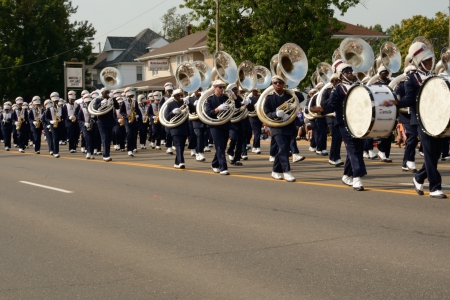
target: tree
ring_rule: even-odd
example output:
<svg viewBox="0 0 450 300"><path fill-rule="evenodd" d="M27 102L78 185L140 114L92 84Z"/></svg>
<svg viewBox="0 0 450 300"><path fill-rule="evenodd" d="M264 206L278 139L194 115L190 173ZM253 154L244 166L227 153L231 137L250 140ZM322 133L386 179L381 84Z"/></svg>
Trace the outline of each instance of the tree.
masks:
<svg viewBox="0 0 450 300"><path fill-rule="evenodd" d="M221 45L225 51L232 55L237 62L247 59L258 65L264 65L268 67L271 57L278 52L281 46L289 41L300 45L307 55L309 64L309 75L313 72L317 64L322 61L331 62L332 53L339 45L340 40L332 40L331 36L336 32L344 27L334 16L334 11L330 5L334 5L343 15L349 7L359 4L360 0L306 0L302 1L294 0L275 1L271 0L220 0L220 26L219 31ZM186 2L180 6L192 9L192 19L199 23L195 30L209 29L207 43L212 54L215 50L215 23L215 0L183 0ZM304 80L302 86L308 85L308 80Z"/></svg>
<svg viewBox="0 0 450 300"><path fill-rule="evenodd" d="M434 18L429 18L419 15L414 16L409 19L402 20L400 25L394 25L390 33L391 39L399 48L401 52L403 61L408 53L408 50L414 39L419 36L423 36L429 40L433 44L436 57L439 61L441 49L449 46L449 20L447 15L441 12L437 12Z"/></svg>
<svg viewBox="0 0 450 300"><path fill-rule="evenodd" d="M171 7L161 18L163 30L162 36L170 42L177 40L185 36L185 29L189 22L189 16L186 14L176 14L176 7Z"/></svg>
<svg viewBox="0 0 450 300"><path fill-rule="evenodd" d="M69 23L69 17L77 11L69 0L0 0L0 96L10 100L20 95L29 101L35 94L48 99L51 92L57 91L62 95L64 84L64 75L63 62L68 61L72 58L76 58L80 61L85 60L87 64L91 63L92 41L95 30L87 21Z"/></svg>

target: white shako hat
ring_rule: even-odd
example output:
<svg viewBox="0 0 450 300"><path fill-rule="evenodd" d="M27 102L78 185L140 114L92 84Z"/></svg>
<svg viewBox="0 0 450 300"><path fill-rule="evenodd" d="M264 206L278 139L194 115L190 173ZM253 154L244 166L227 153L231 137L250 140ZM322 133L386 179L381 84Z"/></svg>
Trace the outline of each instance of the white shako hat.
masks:
<svg viewBox="0 0 450 300"><path fill-rule="evenodd" d="M76 92L74 91L69 91L68 94L68 100L72 100L71 99L75 100L76 98Z"/></svg>
<svg viewBox="0 0 450 300"><path fill-rule="evenodd" d="M417 66L423 61L428 59L434 57L434 53L430 51L426 44L420 42L416 42L411 45L408 52L408 57L412 57L411 62L412 62Z"/></svg>
<svg viewBox="0 0 450 300"><path fill-rule="evenodd" d="M20 104L24 102L23 98L19 96L19 98L18 96L15 100L16 104Z"/></svg>

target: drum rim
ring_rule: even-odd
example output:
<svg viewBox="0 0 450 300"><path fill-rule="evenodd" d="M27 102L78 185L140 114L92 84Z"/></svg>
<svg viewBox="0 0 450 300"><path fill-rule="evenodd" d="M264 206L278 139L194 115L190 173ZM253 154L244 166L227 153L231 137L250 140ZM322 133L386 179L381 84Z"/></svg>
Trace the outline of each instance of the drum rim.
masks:
<svg viewBox="0 0 450 300"><path fill-rule="evenodd" d="M427 83L431 80L435 78L437 78L445 82L445 81L446 80L439 76L433 75L425 80L421 86L419 90L419 92L416 99L416 117L419 123L419 125L422 131L428 135L432 137L438 137L438 138L442 137L446 137L450 136L450 134L448 135L444 135L443 133L447 132L450 128L450 117L447 125L443 131L437 135L431 134L424 126L420 117L419 108L421 96L424 88Z"/></svg>

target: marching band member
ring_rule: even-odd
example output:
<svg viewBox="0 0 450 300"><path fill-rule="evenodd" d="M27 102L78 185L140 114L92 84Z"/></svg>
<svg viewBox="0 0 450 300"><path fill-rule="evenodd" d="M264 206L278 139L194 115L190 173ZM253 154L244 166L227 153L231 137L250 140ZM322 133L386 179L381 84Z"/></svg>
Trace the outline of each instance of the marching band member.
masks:
<svg viewBox="0 0 450 300"><path fill-rule="evenodd" d="M1 129L3 135L5 147L5 151L9 151L11 147L11 137L13 126L12 114L11 110L11 106L10 102L8 102L3 105L3 111L0 115L0 119Z"/></svg>
<svg viewBox="0 0 450 300"><path fill-rule="evenodd" d="M417 119L416 110L416 100L421 86L424 81L431 76L431 72L433 65L434 53L428 49L426 45L420 42L416 42L411 45L408 52L408 56L412 57L411 61L417 68L416 73L409 73L406 78L404 86L405 90L405 95L400 101L394 100L387 100L383 105L388 106L394 104L401 108L406 107L410 107L411 111L410 121L410 125L418 128L421 126ZM430 197L435 198L448 198L441 190L441 176L437 168L441 152L441 139L427 135L421 127L418 131L423 149L425 162L419 171L418 170L413 179L413 184L418 195L424 195L423 188L424 181L428 178L429 183Z"/></svg>
<svg viewBox="0 0 450 300"><path fill-rule="evenodd" d="M147 138L149 119L148 111L148 107L146 103L145 95L139 95L137 100L138 106L140 113L141 118L137 118L136 123L137 121L139 135L140 145L140 149L146 149L146 146L145 146Z"/></svg>
<svg viewBox="0 0 450 300"><path fill-rule="evenodd" d="M75 114L77 117L80 109L84 104L84 103L83 99L84 95L89 94L89 91L85 90L84 89L81 93L81 98L76 100L75 102L76 104L75 110ZM84 137L81 133L81 152L84 153L85 153L85 142ZM81 132L82 131L82 127L80 126L79 128L79 132Z"/></svg>
<svg viewBox="0 0 450 300"><path fill-rule="evenodd" d="M53 106L49 104L46 110L44 117L46 121L47 127L51 133L51 138L50 142L52 145L53 156L56 158L59 158L59 130L58 132L59 123L61 120L61 111L57 106L59 99L59 95L57 92L53 92L50 96Z"/></svg>
<svg viewBox="0 0 450 300"><path fill-rule="evenodd" d="M31 124L32 134L33 134L34 148L36 154L40 154L41 143L41 139L43 127L43 123L42 119L44 115L44 111L41 107L41 101L39 96L34 96L32 100L32 105L34 106L30 109L29 114L29 120Z"/></svg>
<svg viewBox="0 0 450 300"><path fill-rule="evenodd" d="M170 136L170 132L167 128L163 127L162 137L165 136L166 153L170 155L173 155L172 146L172 137ZM165 102L167 100L172 96L173 90L173 85L171 82L167 82L164 86L165 92L166 92L166 96L161 98L161 100L159 104L159 110ZM164 134L165 131L165 135Z"/></svg>
<svg viewBox="0 0 450 300"><path fill-rule="evenodd" d="M62 115L65 122L65 126L67 133L69 144L69 153L75 153L76 151L77 143L80 132L79 131L80 127L76 121L77 115L75 115L75 107L76 91L68 91L68 100L69 102L62 107Z"/></svg>
<svg viewBox="0 0 450 300"><path fill-rule="evenodd" d="M248 114L246 117L242 119L243 134L242 145L242 149L241 158L244 160L248 160L248 154L247 150L249 150L251 146L250 141L251 143L252 135L252 130ZM251 101L245 95L245 91L241 89L240 88L239 93L240 96L243 100L242 105L243 105L247 106Z"/></svg>
<svg viewBox="0 0 450 300"><path fill-rule="evenodd" d="M407 113L403 113L402 111L399 111L399 123L403 124L405 129L406 139L403 159L402 168L403 171L409 171L413 173L417 172L415 161L415 150L419 142L418 137L418 126L410 124L411 114L411 109L409 108ZM405 89L405 79L396 86L395 93L399 102L406 94ZM405 68L404 73L407 75L416 71L416 66L410 65Z"/></svg>
<svg viewBox="0 0 450 300"><path fill-rule="evenodd" d="M194 134L195 141L195 152L196 160L201 162L205 161L204 151L205 145L205 133L206 125L202 121L198 119L199 120L189 121L191 127L192 125L192 130ZM189 105L190 111L192 113L196 113L196 106L201 96L202 89L201 86L189 99L189 103L192 105ZM191 134L192 136L192 131Z"/></svg>
<svg viewBox="0 0 450 300"><path fill-rule="evenodd" d="M152 108L152 123L151 121L152 130L151 145L152 149L161 150L161 140L163 136L164 133L165 135L164 129L163 127L159 121L159 115L160 103L162 96L161 92L157 92L159 91L153 93L154 103L153 102L151 106Z"/></svg>
<svg viewBox="0 0 450 300"><path fill-rule="evenodd" d="M16 104L13 108L12 118L13 124L13 135L15 147L19 147L19 152L24 152L25 146L26 141L24 141L25 136L24 131L22 128L19 130L17 129L18 121L21 117L22 113L22 108L24 101L22 97L17 97L15 100Z"/></svg>
<svg viewBox="0 0 450 300"><path fill-rule="evenodd" d="M187 138L189 134L189 122L187 118L184 122L177 126L172 128L168 128L174 144L176 151L175 162L174 167L178 169L185 169L184 150ZM164 116L166 120L169 120L180 113L180 107L186 102L182 97L184 92L180 89L176 89L172 95L175 100L170 102L167 106Z"/></svg>
<svg viewBox="0 0 450 300"><path fill-rule="evenodd" d="M274 162L271 176L275 179L280 179L284 178L287 182L294 182L295 178L290 171L289 157L290 145L290 141L296 130L294 122L292 122L282 127L271 127L272 138L276 147L276 153L274 158ZM272 119L285 119L289 118L289 115L285 114L283 110L277 110L278 107L292 98L288 93L285 93L285 82L283 78L275 74L272 78L272 85L275 91L272 94L268 95L264 104L264 111L267 116ZM304 99L300 93L296 92L295 93L301 103Z"/></svg>
<svg viewBox="0 0 450 300"><path fill-rule="evenodd" d="M113 109L107 113L99 116L98 117L97 121L103 147L103 160L107 162L112 160L110 156L110 148L112 133L112 129L114 126L116 121L114 117L114 109L119 109L119 105L115 99L109 99L110 94L109 90L104 87L101 91L101 96L96 99L93 106L94 109L98 110L102 104L105 105L113 105Z"/></svg>
<svg viewBox="0 0 450 300"><path fill-rule="evenodd" d="M391 149L393 134L392 136L392 132L388 137L384 138L381 138L379 142L378 143L378 150L379 150L377 155L378 157L382 162L390 163L393 161L389 158ZM377 71L378 71L379 77L378 81L373 84L377 85L389 85L391 81L389 78L389 72L384 66L380 66Z"/></svg>
<svg viewBox="0 0 450 300"><path fill-rule="evenodd" d="M341 159L340 150L342 142L342 137L338 127L335 127L335 116L327 116L326 119L331 135L331 143L329 155L329 164L333 165L337 167L344 165ZM334 73L333 74L330 79L331 84L324 93L322 97L322 105L328 105L329 98L333 89L340 81L338 74Z"/></svg>
<svg viewBox="0 0 450 300"><path fill-rule="evenodd" d="M123 117L120 113L120 109L114 109L116 122L114 127L113 128L113 138L114 150L124 152L125 150L125 136L126 138L125 122ZM117 91L113 93L113 95L120 106L121 106L124 100L123 99L120 92Z"/></svg>
<svg viewBox="0 0 450 300"><path fill-rule="evenodd" d="M154 142L152 146L152 138L153 134L152 130L153 126L152 127L153 121L153 117L152 119L153 115L154 117L153 110L154 97L152 92L149 92L148 96L147 97L147 116L149 117L148 126L148 140L149 144L152 149L156 149L155 148Z"/></svg>
<svg viewBox="0 0 450 300"><path fill-rule="evenodd" d="M134 101L135 91L130 87L125 88L125 93L127 98L122 104L120 108L121 115L122 115L125 121L126 137L128 156L134 156L134 153L137 152L137 138L138 122L137 122L140 117L140 110L138 106L137 101Z"/></svg>
<svg viewBox="0 0 450 300"><path fill-rule="evenodd" d="M96 155L100 155L102 154L101 150L102 146L102 141L100 131L98 125L98 117L95 122L93 124L93 130L92 128L93 134L93 140L94 154ZM94 91L90 93L92 101L93 101L99 97L101 96L98 91ZM84 153L87 153L86 149ZM87 105L85 104L83 103L83 105Z"/></svg>
<svg viewBox="0 0 450 300"><path fill-rule="evenodd" d="M227 153L229 160L230 164L238 166L242 166L242 163L240 161L242 154L242 145L244 138L242 119L241 121L230 124L229 135L230 141ZM235 101L235 108L237 109L241 108L243 99L238 95L238 89L237 84L233 83L229 84L226 90L231 92L233 97Z"/></svg>
<svg viewBox="0 0 450 300"><path fill-rule="evenodd" d="M23 126L25 126L24 129L23 133L24 137L23 137L25 149L29 147L30 133L29 111L29 106L27 102L24 102L22 108L25 121L24 122Z"/></svg>
<svg viewBox="0 0 450 300"><path fill-rule="evenodd" d="M216 152L212 161L212 168L215 173L219 173L222 175L229 175L225 153L226 148L229 135L229 131L231 122L230 121L222 125L214 126L208 125L216 148ZM229 99L224 93L225 83L221 80L215 80L212 85L214 89L214 94L208 97L205 103L205 112L209 117L213 118L217 118L217 114L222 111L228 110L229 106L224 103Z"/></svg>
<svg viewBox="0 0 450 300"><path fill-rule="evenodd" d="M58 106L58 111L62 112L61 113L61 118L60 123L58 127L59 145L66 145L67 143L67 132L65 124L65 118L63 115L63 108L65 105L65 100L61 98L59 98L59 101L53 103Z"/></svg>
<svg viewBox="0 0 450 300"><path fill-rule="evenodd" d="M88 111L88 105L92 100L89 93L83 96L84 105L79 109L77 119L82 131L82 133L85 139L86 149L87 150L86 159L95 159L94 155L93 142L94 137L93 133L94 133L93 129L95 121L95 116L90 115Z"/></svg>
<svg viewBox="0 0 450 300"><path fill-rule="evenodd" d="M249 115L249 121L254 135L253 140L252 150L251 151L252 153L261 154L260 142L261 138L261 133L262 123L257 116L251 117ZM250 100L250 102L247 106L248 111L255 111L255 107L257 102L259 98L259 90L256 88L254 88L251 94L248 99Z"/></svg>
<svg viewBox="0 0 450 300"><path fill-rule="evenodd" d="M46 112L48 108L53 107L53 102L49 99L48 99L44 101L43 115L42 118L42 124L46 141L48 146L50 156L51 155L53 155L53 149L52 134L51 127L54 126L47 122L47 120L45 117Z"/></svg>
<svg viewBox="0 0 450 300"><path fill-rule="evenodd" d="M328 151L326 150L327 146L327 123L325 118L318 118L314 120L315 122L315 133L312 134L315 136L316 144L316 151L315 151L317 155L327 156L328 155ZM316 93L311 100L311 101L316 100L318 96L321 89L322 89L324 85L322 82L318 84L315 87L317 91Z"/></svg>
<svg viewBox="0 0 450 300"><path fill-rule="evenodd" d="M336 116L335 125L338 126L345 144L347 152L347 156L344 168L344 174L342 178L343 183L347 185L352 186L355 191L363 191L364 187L360 178L367 174L363 157L363 140L354 138L353 139L344 126L343 115L343 103L349 89L354 83L354 78L352 67L341 60L336 60L333 65L334 68L340 77L341 83L335 86L331 93L328 104L320 107L315 106L310 110L313 112L325 114L336 112Z"/></svg>

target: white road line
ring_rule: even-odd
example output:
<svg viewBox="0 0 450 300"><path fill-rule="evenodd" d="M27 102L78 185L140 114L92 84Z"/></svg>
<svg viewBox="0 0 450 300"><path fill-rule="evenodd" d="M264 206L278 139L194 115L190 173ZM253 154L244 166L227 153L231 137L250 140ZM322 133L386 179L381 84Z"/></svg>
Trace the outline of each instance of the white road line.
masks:
<svg viewBox="0 0 450 300"><path fill-rule="evenodd" d="M30 182L26 181L20 181L18 182L22 183L39 187L53 190L65 193L73 193L73 191L70 191L57 188L43 185Z"/></svg>

